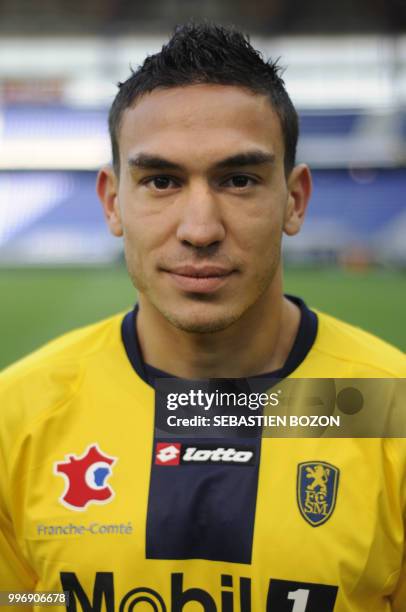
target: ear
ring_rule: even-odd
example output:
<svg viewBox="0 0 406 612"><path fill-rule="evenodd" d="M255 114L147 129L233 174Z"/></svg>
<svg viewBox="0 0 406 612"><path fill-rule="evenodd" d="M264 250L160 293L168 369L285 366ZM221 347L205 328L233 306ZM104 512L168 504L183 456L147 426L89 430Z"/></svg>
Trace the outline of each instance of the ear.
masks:
<svg viewBox="0 0 406 612"><path fill-rule="evenodd" d="M305 214L312 189L311 173L307 165L303 164L299 164L293 168L288 178L287 184L288 186L288 201L286 209L283 230L288 235L294 235L298 233L303 223Z"/></svg>
<svg viewBox="0 0 406 612"><path fill-rule="evenodd" d="M111 233L118 237L123 235L120 210L118 200L118 179L112 167L106 166L99 171L96 184L96 190L103 207L105 217Z"/></svg>

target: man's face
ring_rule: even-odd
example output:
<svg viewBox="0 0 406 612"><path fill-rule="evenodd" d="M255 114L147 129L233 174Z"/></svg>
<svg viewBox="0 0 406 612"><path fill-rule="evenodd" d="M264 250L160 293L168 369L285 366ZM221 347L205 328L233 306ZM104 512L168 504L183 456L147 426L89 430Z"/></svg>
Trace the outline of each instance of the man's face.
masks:
<svg viewBox="0 0 406 612"><path fill-rule="evenodd" d="M150 304L176 327L192 332L207 332L225 329L261 300L271 299L273 283L280 282L280 257L282 232L297 233L291 224L295 203L284 172L284 150L280 123L267 98L233 86L195 85L154 91L144 96L124 112L119 134L120 162L120 179L110 178L114 185L114 199L107 214L112 232L124 236L125 254L129 273L140 294L142 306Z"/></svg>

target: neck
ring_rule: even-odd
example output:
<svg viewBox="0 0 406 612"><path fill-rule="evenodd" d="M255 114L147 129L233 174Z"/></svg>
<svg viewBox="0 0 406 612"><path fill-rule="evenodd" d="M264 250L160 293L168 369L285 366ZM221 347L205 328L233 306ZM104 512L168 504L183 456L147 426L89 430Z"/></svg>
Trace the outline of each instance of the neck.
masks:
<svg viewBox="0 0 406 612"><path fill-rule="evenodd" d="M177 377L192 379L219 378L241 378L274 371L283 367L294 342L300 322L300 312L298 307L283 296L282 291L274 288L267 292L237 321L225 330L209 333L189 333L175 327L141 295L139 302L140 307L137 319L137 331L141 349L145 363Z"/></svg>

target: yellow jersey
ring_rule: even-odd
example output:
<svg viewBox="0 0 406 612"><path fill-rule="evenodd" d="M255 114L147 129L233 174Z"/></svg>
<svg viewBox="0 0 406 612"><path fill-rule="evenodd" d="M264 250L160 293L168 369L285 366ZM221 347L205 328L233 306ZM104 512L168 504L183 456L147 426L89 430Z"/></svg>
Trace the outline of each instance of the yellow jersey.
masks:
<svg viewBox="0 0 406 612"><path fill-rule="evenodd" d="M405 527L406 501L406 445L404 439L319 439L229 438L220 442L162 438L156 425L154 382L162 374L143 363L135 332L136 311L66 334L6 370L1 377L0 412L0 591L69 592L68 610L101 611L220 612L406 612ZM375 337L324 314L315 314L297 299L303 317L293 349L283 369L273 375L282 378L403 378L406 372L405 355ZM312 512L309 504L316 494L324 491L324 508Z"/></svg>

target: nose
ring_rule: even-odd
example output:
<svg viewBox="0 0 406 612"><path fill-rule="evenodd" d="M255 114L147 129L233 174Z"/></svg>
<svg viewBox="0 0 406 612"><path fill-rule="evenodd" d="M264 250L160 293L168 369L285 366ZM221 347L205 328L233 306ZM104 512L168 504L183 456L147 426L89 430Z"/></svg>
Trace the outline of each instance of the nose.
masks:
<svg viewBox="0 0 406 612"><path fill-rule="evenodd" d="M177 227L177 239L184 244L198 248L207 247L220 242L225 238L225 229L222 217L220 202L208 184L200 184L189 188L184 194L184 198L181 204L181 208L178 226Z"/></svg>

